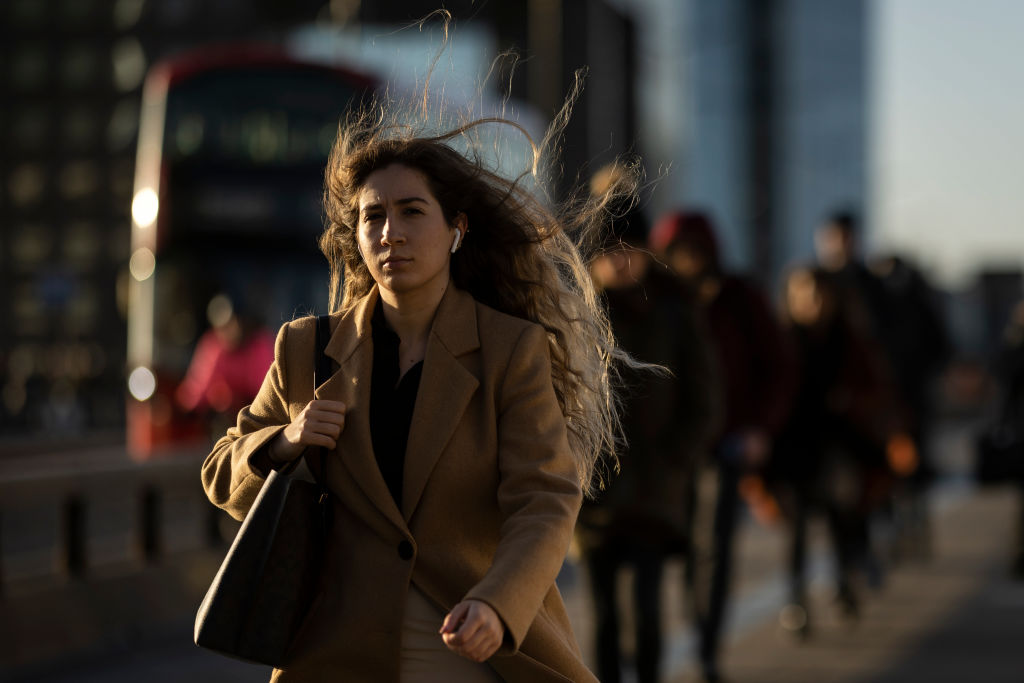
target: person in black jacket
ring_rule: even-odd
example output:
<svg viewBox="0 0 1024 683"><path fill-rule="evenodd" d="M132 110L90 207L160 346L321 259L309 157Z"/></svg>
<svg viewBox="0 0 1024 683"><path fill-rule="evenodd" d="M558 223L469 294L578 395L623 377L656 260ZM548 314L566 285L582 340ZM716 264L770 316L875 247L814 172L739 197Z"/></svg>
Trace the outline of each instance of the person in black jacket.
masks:
<svg viewBox="0 0 1024 683"><path fill-rule="evenodd" d="M891 388L901 425L890 447L890 465L901 483L894 490L889 510L895 521L896 542L893 551L897 557L901 554L923 558L929 556L931 543L926 501L927 487L934 475L927 440L931 414L929 388L949 356L950 344L945 322L936 305L934 294L921 272L901 256L893 254L883 256L866 263L859 250L860 224L854 211L842 210L830 215L815 232L815 245L819 263L834 279L851 323L867 336L877 340L883 370L891 379Z"/></svg>
<svg viewBox="0 0 1024 683"><path fill-rule="evenodd" d="M892 393L877 350L862 329L852 322L835 275L816 268L796 268L787 275L784 290L783 317L792 336L799 359L799 380L791 414L780 437L768 476L779 494L792 534L790 562L790 602L779 617L783 627L805 637L810 633L805 571L807 521L811 510L822 510L827 520L836 556L837 603L845 616L856 617L859 612L858 579L870 551L868 519L886 475L885 446L890 430Z"/></svg>
<svg viewBox="0 0 1024 683"><path fill-rule="evenodd" d="M1017 457L1024 458L1024 301L1020 301L1015 307L1005 331L996 366L997 374L1002 382L999 419L1001 427L1005 432L1004 437L1017 446ZM1017 578L1024 580L1024 475L1017 482L1020 493L1020 508L1014 545L1011 572ZM1020 464L1020 472L1024 474L1024 464Z"/></svg>
<svg viewBox="0 0 1024 683"><path fill-rule="evenodd" d="M677 279L646 252L646 231L639 211L625 211L612 222L614 238L592 263L592 275L607 304L611 324L618 343L638 361L661 366L665 369L619 367L623 396L621 420L624 445L620 457L620 470L595 499L584 504L577 527L577 541L589 574L596 619L597 675L603 683L621 681L620 627L617 594L619 569L628 565L635 570L633 605L636 628L636 679L642 683L658 682L661 647L660 589L664 563L671 554L686 552L690 537L689 505L680 502L692 499L696 461L705 449L714 413L714 383L707 340Z"/></svg>
<svg viewBox="0 0 1024 683"><path fill-rule="evenodd" d="M894 559L914 558L923 559L930 557L932 542L927 500L928 489L936 474L928 439L932 424L933 410L931 397L933 384L951 355L951 344L946 323L938 307L935 293L920 270L901 255L890 254L873 259L870 264L872 274L877 278L885 298L884 333L880 336L888 356L894 388L898 395L908 457L898 460L899 451L891 448L890 464L899 481L894 497L896 536L893 551Z"/></svg>

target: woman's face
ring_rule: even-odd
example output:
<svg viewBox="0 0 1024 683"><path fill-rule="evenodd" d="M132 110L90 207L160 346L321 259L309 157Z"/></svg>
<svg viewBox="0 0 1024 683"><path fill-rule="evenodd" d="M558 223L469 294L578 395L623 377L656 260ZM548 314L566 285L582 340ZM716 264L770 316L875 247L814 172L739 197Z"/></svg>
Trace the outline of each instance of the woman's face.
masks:
<svg viewBox="0 0 1024 683"><path fill-rule="evenodd" d="M372 277L382 290L399 295L434 289L443 290L449 279L450 252L455 238L454 225L449 225L445 219L440 205L430 190L425 176L419 171L400 164L392 164L371 173L357 195L359 211L357 238L360 251ZM456 221L465 237L464 217L460 215Z"/></svg>
<svg viewBox="0 0 1024 683"><path fill-rule="evenodd" d="M812 274L806 271L799 270L791 274L786 283L787 310L792 321L803 327L813 327L822 320L824 304L820 290Z"/></svg>
<svg viewBox="0 0 1024 683"><path fill-rule="evenodd" d="M691 283L697 281L707 271L707 259L698 249L686 244L677 244L671 248L668 254L669 264L678 275Z"/></svg>
<svg viewBox="0 0 1024 683"><path fill-rule="evenodd" d="M791 274L786 283L785 291L786 307L793 322L802 327L809 328L828 323L831 311L826 293L818 285L814 279L814 275L805 270L797 270Z"/></svg>

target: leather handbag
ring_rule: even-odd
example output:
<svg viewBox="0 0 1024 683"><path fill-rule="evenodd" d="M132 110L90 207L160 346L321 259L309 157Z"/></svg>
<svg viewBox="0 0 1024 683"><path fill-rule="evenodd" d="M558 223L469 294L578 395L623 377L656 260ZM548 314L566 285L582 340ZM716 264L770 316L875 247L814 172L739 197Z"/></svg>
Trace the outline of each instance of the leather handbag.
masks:
<svg viewBox="0 0 1024 683"><path fill-rule="evenodd" d="M242 524L199 608L195 622L194 637L196 645L233 657L279 668L285 664L288 651L309 610L317 591L329 522L330 500L323 479L327 450L319 448L321 481L301 477L296 470L308 470L304 463L285 471L271 471ZM331 364L323 350L329 337L329 315L317 319L316 344L318 354L313 383L318 386L330 376Z"/></svg>

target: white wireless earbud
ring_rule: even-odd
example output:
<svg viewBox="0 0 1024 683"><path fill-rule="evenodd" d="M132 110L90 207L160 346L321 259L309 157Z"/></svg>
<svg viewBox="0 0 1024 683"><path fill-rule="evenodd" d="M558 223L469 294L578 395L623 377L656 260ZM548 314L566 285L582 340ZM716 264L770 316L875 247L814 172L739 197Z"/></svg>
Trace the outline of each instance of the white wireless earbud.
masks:
<svg viewBox="0 0 1024 683"><path fill-rule="evenodd" d="M461 232L457 227L455 230L455 238L453 244L449 253L453 254L457 251L461 237Z"/></svg>

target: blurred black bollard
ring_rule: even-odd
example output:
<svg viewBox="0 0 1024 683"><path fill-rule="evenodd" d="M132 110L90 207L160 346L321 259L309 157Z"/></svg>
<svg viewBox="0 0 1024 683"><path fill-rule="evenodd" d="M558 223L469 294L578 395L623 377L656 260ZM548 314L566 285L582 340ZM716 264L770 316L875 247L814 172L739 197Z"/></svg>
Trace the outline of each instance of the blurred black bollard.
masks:
<svg viewBox="0 0 1024 683"><path fill-rule="evenodd" d="M158 561L160 555L162 543L161 532L161 504L159 491L154 486L148 486L143 489L141 499L141 513L140 517L141 547L145 562L150 564Z"/></svg>
<svg viewBox="0 0 1024 683"><path fill-rule="evenodd" d="M64 525L63 530L64 534L65 566L68 575L73 578L80 578L84 575L86 567L85 547L86 527L86 508L84 499L80 496L71 495L67 498L64 505L63 516Z"/></svg>
<svg viewBox="0 0 1024 683"><path fill-rule="evenodd" d="M220 509L210 505L206 505L207 512L205 518L205 522L206 538L208 546L212 548L221 548L227 543L231 541L234 537L226 527L225 518L234 522Z"/></svg>

